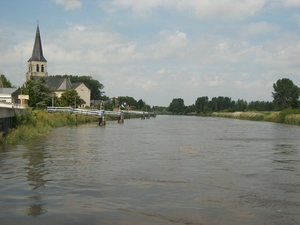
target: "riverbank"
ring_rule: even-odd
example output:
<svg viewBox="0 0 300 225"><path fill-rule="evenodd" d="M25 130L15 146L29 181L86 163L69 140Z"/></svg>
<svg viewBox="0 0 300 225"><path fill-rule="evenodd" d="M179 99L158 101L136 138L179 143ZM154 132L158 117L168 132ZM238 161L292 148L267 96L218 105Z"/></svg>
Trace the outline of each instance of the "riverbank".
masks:
<svg viewBox="0 0 300 225"><path fill-rule="evenodd" d="M293 125L300 125L300 110L290 109L285 109L285 110L278 112L272 111L256 112L252 111L240 112L215 112L211 114L211 116L228 118L239 119L257 121L262 121L279 123L283 123Z"/></svg>
<svg viewBox="0 0 300 225"><path fill-rule="evenodd" d="M8 134L4 136L0 135L0 144L15 144L21 141L26 141L33 140L41 136L46 135L52 131L55 128L63 126L73 126L78 124L82 124L92 122L97 122L99 118L88 116L71 114L69 113L49 113L45 111L41 110L31 110L30 108L26 108L23 116L18 115L16 118L15 128L11 129Z"/></svg>
<svg viewBox="0 0 300 225"><path fill-rule="evenodd" d="M26 108L23 116L16 116L15 128L12 129L4 136L0 134L0 145L10 144L16 144L22 141L29 141L48 134L54 129L58 127L67 126L74 126L82 124L89 123L93 122L98 123L98 117L89 116L78 114L74 114L62 112L49 113L49 112L42 110L33 110L29 108ZM117 117L106 115L106 121L117 120ZM124 115L125 119L132 118L136 118L136 115Z"/></svg>

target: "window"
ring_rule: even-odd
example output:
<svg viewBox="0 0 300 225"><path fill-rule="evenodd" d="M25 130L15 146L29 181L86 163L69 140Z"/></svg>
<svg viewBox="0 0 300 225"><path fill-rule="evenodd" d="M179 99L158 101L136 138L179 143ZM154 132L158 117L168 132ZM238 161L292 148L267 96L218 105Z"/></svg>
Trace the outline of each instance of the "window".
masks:
<svg viewBox="0 0 300 225"><path fill-rule="evenodd" d="M44 65L41 65L41 72L44 72Z"/></svg>
<svg viewBox="0 0 300 225"><path fill-rule="evenodd" d="M39 64L37 64L37 72L39 72Z"/></svg>

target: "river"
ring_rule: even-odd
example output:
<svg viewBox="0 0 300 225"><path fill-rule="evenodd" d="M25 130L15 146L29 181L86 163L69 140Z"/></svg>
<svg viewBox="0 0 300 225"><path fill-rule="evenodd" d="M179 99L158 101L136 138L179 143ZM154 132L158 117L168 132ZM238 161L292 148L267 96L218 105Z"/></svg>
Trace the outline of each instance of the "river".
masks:
<svg viewBox="0 0 300 225"><path fill-rule="evenodd" d="M266 122L258 122L210 117L166 116L158 116L154 119L127 119L123 125L111 120L105 127L94 123L71 127L59 127L46 136L34 141L13 146L2 147L0 151L0 224L66 224L161 225L228 224L232 225L249 224L300 224L300 127Z"/></svg>

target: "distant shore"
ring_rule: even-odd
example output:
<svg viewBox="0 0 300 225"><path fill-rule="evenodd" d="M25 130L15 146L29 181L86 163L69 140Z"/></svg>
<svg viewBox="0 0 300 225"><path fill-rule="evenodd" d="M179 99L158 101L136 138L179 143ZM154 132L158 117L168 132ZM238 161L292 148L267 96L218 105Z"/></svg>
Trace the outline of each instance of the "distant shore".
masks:
<svg viewBox="0 0 300 225"><path fill-rule="evenodd" d="M300 115L298 110L289 109L278 112L271 111L257 112L253 111L239 112L215 112L211 114L211 116L238 119L248 120L257 121L263 121L279 123L283 123L293 125L300 125Z"/></svg>

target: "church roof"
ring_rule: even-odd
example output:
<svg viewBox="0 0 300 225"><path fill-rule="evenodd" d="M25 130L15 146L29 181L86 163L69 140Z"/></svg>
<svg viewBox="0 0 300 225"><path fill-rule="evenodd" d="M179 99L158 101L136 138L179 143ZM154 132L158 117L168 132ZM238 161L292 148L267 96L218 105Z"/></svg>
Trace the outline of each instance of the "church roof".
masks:
<svg viewBox="0 0 300 225"><path fill-rule="evenodd" d="M52 89L56 91L64 91L72 89L72 85L69 78L65 78L51 77L45 77L46 82L48 86Z"/></svg>
<svg viewBox="0 0 300 225"><path fill-rule="evenodd" d="M40 35L39 26L37 26L36 34L35 39L32 55L32 56L28 61L28 62L35 61L47 62L47 61L44 57L43 55L41 39Z"/></svg>
<svg viewBox="0 0 300 225"><path fill-rule="evenodd" d="M78 82L76 83L72 83L72 88L75 89L81 85L82 83L83 82Z"/></svg>

